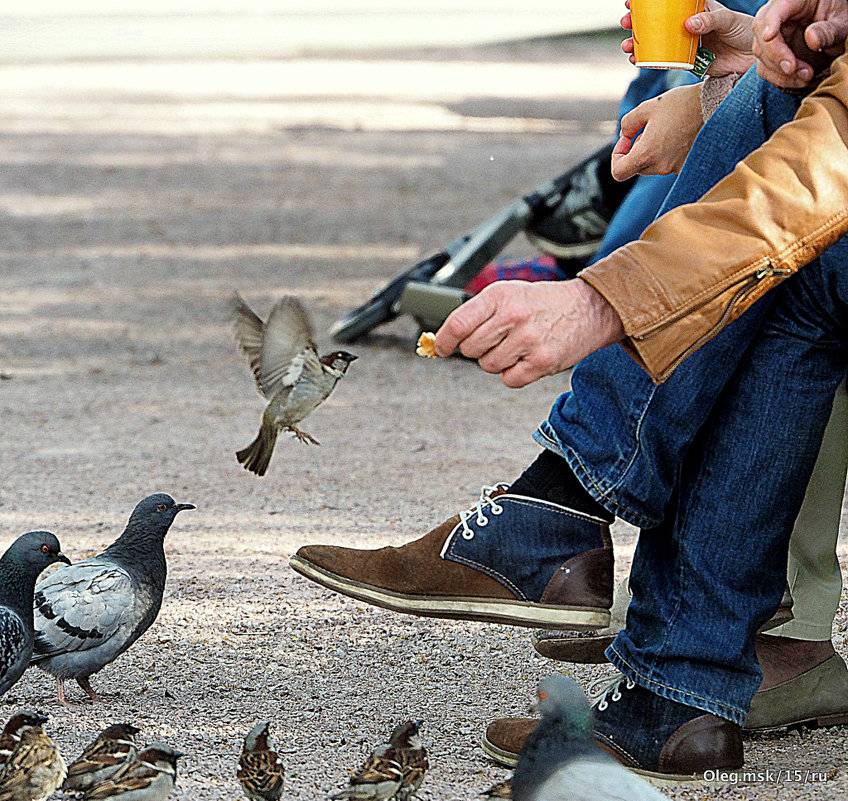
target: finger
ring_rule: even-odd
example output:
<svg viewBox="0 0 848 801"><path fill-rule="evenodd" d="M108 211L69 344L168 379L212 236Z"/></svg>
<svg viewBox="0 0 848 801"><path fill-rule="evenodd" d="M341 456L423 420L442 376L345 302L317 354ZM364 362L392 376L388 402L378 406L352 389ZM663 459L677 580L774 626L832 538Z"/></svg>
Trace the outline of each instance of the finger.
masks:
<svg viewBox="0 0 848 801"><path fill-rule="evenodd" d="M782 24L793 15L797 8L797 0L772 0L757 11L753 24L755 36L765 42L769 42L779 36Z"/></svg>
<svg viewBox="0 0 848 801"><path fill-rule="evenodd" d="M620 19L620 23L621 27L627 30L632 30L632 15L628 12Z"/></svg>
<svg viewBox="0 0 848 801"><path fill-rule="evenodd" d="M816 52L828 49L841 44L840 39L841 38L839 29L831 22L827 20L812 23L805 29L805 41L810 50Z"/></svg>
<svg viewBox="0 0 848 801"><path fill-rule="evenodd" d="M497 308L496 294L489 291L489 286L479 294L467 301L450 313L437 332L434 345L437 353L444 358L451 355L468 336L494 315Z"/></svg>
<svg viewBox="0 0 848 801"><path fill-rule="evenodd" d="M523 359L501 373L502 382L508 387L513 388L521 388L543 377L547 374L538 367Z"/></svg>
<svg viewBox="0 0 848 801"><path fill-rule="evenodd" d="M461 342L459 346L461 354L471 359L478 359L500 347L509 334L509 327L502 322L498 322L496 315L485 322Z"/></svg>
<svg viewBox="0 0 848 801"><path fill-rule="evenodd" d="M655 104L655 98L641 103L622 117L620 125L620 135L632 139L639 131L643 129L650 118L652 110Z"/></svg>
<svg viewBox="0 0 848 801"><path fill-rule="evenodd" d="M481 355L477 359L479 365L484 371L494 374L500 374L516 365L525 355L525 350L519 345L517 336L505 335L499 344Z"/></svg>
<svg viewBox="0 0 848 801"><path fill-rule="evenodd" d="M633 143L629 138L621 137L614 147L611 160L611 165L610 170L613 177L616 181L623 181L627 180L635 175L630 166L631 162L624 158L630 153Z"/></svg>
<svg viewBox="0 0 848 801"><path fill-rule="evenodd" d="M624 53L633 54L634 52L634 42L632 37L623 40L621 44L621 49Z"/></svg>

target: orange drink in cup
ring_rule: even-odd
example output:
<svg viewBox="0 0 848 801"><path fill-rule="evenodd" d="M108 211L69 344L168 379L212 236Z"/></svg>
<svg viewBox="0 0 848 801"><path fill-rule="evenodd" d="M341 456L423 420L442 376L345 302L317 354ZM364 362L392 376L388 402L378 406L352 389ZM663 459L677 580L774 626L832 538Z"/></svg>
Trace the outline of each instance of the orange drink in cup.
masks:
<svg viewBox="0 0 848 801"><path fill-rule="evenodd" d="M704 10L706 0L631 0L632 31L636 66L661 69L693 69L700 38L688 32L683 24L687 18Z"/></svg>

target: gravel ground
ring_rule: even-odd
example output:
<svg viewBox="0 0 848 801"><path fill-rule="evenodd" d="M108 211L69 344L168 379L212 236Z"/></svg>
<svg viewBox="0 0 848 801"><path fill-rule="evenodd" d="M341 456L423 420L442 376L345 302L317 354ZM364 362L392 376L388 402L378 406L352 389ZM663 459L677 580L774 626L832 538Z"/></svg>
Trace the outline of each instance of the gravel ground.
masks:
<svg viewBox="0 0 848 801"><path fill-rule="evenodd" d="M328 326L384 280L599 144L614 130L615 90L578 103L583 72L610 70L622 86L629 74L615 66L615 42L587 38L489 49L392 54L393 63L449 64L459 82L483 65L559 69L565 86L559 95L431 97L409 103L446 113L431 131L393 98L372 99L362 87L310 98L312 118L278 85L258 107L253 93L193 91L177 64L165 65L159 95L134 85L101 90L109 77L134 80L134 64L99 61L0 67L0 90L13 99L0 121L0 504L0 548L26 529L53 529L74 560L93 554L113 540L139 498L160 490L199 507L179 517L166 542L171 571L159 621L137 645L93 680L107 703L91 706L70 686L71 708L58 707L51 678L32 670L0 703L0 718L21 704L50 711L50 731L69 758L110 721L132 720L147 740L162 739L186 752L176 798L216 801L241 797L233 772L242 737L256 719L270 719L287 763L287 797L315 799L344 784L346 775L400 719L421 716L433 766L420 795L423 799L470 799L507 773L483 757L478 738L493 717L525 714L538 679L560 667L535 654L524 629L419 619L378 611L313 586L290 571L286 558L303 543L323 541L365 547L403 543L475 500L481 485L514 477L537 453L529 435L565 382L552 378L515 393L463 360L429 362L413 355L417 329L410 319L397 320L351 348L362 358L305 428L323 443L318 449L282 439L267 476L260 480L240 469L232 454L255 436L262 407L225 319L226 297L237 287L263 315L282 292L297 293L310 309L323 347ZM671 792L678 799L834 799L848 797L843 729L749 737L746 746L750 770L784 771L778 779ZM632 552L635 532L622 526L614 532L622 575ZM841 654L845 655L846 604L835 621ZM574 676L586 683L601 669L573 667ZM784 780L795 770L812 772L805 782Z"/></svg>

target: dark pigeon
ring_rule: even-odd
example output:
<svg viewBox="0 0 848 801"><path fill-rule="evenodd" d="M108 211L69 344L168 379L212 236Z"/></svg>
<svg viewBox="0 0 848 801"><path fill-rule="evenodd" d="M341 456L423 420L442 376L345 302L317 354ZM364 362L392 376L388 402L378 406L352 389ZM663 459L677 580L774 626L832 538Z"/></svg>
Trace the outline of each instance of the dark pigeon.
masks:
<svg viewBox="0 0 848 801"><path fill-rule="evenodd" d="M179 511L196 508L191 504L177 504L169 495L160 493L146 497L136 506L122 535L101 554L61 569L37 585L35 595L35 626L37 631L33 663L57 678L59 702L65 705L64 680L73 677L94 702L98 700L88 678L109 664L132 645L154 622L161 607L167 571L163 540Z"/></svg>
<svg viewBox="0 0 848 801"><path fill-rule="evenodd" d="M541 680L537 688L538 709L542 716L541 721L525 742L512 779L512 798L517 801L667 801L667 797L600 749L594 741L592 710L578 683L559 673Z"/></svg>
<svg viewBox="0 0 848 801"><path fill-rule="evenodd" d="M19 679L29 664L33 651L34 631L33 608L33 594L38 576L47 567L56 562L71 563L62 553L59 542L54 534L44 531L35 531L21 535L0 558L0 696L6 693Z"/></svg>

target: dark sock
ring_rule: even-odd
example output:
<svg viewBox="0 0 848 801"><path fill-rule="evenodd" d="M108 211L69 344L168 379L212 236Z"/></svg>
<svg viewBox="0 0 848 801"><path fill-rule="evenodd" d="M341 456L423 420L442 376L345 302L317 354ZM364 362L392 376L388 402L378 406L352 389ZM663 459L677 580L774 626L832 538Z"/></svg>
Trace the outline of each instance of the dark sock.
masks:
<svg viewBox="0 0 848 801"><path fill-rule="evenodd" d="M618 181L612 176L611 169L611 157L599 159L597 163L597 175L603 194L604 202L613 213L616 210L632 187L636 179L635 177L622 181Z"/></svg>
<svg viewBox="0 0 848 801"><path fill-rule="evenodd" d="M582 486L565 460L546 448L537 458L511 485L509 491L513 493L551 502L597 517L611 523L614 517L595 500Z"/></svg>

